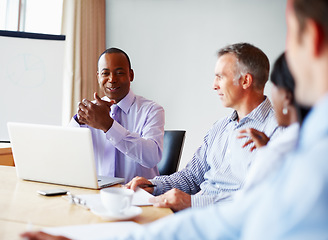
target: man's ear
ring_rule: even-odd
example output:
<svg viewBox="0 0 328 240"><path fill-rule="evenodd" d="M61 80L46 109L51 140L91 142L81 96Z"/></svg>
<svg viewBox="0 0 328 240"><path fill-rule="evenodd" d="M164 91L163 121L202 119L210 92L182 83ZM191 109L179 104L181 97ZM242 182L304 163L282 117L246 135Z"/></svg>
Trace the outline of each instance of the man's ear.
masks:
<svg viewBox="0 0 328 240"><path fill-rule="evenodd" d="M253 79L252 75L248 73L247 74L246 73L242 79L241 84L243 88L243 89L247 89L248 88L252 85Z"/></svg>
<svg viewBox="0 0 328 240"><path fill-rule="evenodd" d="M131 83L134 79L134 73L133 69L130 69L129 73L130 77L130 81Z"/></svg>
<svg viewBox="0 0 328 240"><path fill-rule="evenodd" d="M324 31L322 27L316 22L311 19L308 19L306 23L306 27L309 34L308 35L310 39L309 40L313 43L311 44L313 47L312 52L314 56L318 56L321 54L325 44L325 40Z"/></svg>
<svg viewBox="0 0 328 240"><path fill-rule="evenodd" d="M96 75L97 79L97 83L100 84L99 79L99 72L97 70Z"/></svg>

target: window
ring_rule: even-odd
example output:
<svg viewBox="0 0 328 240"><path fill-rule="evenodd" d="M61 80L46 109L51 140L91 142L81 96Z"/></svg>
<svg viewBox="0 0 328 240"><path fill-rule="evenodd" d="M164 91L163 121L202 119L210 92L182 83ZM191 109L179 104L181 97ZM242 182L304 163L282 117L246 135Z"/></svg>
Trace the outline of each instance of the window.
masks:
<svg viewBox="0 0 328 240"><path fill-rule="evenodd" d="M2 30L8 30L17 31L18 29L18 17L19 1L17 0L11 0L13 1L5 0L0 0L0 26Z"/></svg>
<svg viewBox="0 0 328 240"><path fill-rule="evenodd" d="M20 31L40 33L51 34L61 34L61 28L62 10L63 0L0 0L0 30Z"/></svg>

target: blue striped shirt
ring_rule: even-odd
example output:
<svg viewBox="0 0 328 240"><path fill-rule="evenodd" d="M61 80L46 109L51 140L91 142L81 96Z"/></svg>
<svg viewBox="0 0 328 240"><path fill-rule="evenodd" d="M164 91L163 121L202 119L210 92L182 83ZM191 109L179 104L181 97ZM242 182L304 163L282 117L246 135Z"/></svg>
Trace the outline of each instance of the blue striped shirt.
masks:
<svg viewBox="0 0 328 240"><path fill-rule="evenodd" d="M245 148L240 147L250 138L237 139L240 130L247 128L254 128L265 133L268 137L274 133L278 127L272 106L267 96L259 106L238 122L238 115L235 110L230 116L217 121L207 133L201 146L196 152L191 160L184 169L168 176L158 176L150 181L158 186L154 189L154 195L160 195L173 188L179 189L189 194L192 194L191 199L192 207L197 207L209 205L214 203L226 201L231 199L233 193L241 188L249 167L255 157L256 151L250 152L250 145Z"/></svg>

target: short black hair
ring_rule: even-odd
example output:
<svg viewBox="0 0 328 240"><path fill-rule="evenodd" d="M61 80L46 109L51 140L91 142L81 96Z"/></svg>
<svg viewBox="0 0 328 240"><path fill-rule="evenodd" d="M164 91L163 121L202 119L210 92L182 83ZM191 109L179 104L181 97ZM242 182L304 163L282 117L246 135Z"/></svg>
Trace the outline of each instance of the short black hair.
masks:
<svg viewBox="0 0 328 240"><path fill-rule="evenodd" d="M119 53L123 54L127 58L129 66L129 69L131 69L131 63L128 55L122 50L118 48L113 47L111 48L106 49L99 57L98 60L99 63L99 60L104 54Z"/></svg>

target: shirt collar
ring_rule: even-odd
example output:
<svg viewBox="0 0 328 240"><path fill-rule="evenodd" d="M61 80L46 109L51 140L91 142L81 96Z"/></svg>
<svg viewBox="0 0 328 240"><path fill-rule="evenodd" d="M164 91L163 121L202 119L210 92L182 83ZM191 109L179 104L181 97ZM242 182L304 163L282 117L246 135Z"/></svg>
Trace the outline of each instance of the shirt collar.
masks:
<svg viewBox="0 0 328 240"><path fill-rule="evenodd" d="M124 113L127 114L135 99L135 95L132 91L131 89L128 94L117 104Z"/></svg>
<svg viewBox="0 0 328 240"><path fill-rule="evenodd" d="M116 105L126 114L127 114L130 108L135 100L135 95L131 89L130 89L129 93ZM103 98L108 101L110 101L110 99L106 96Z"/></svg>
<svg viewBox="0 0 328 240"><path fill-rule="evenodd" d="M320 138L322 138L327 135L328 131L328 124L326 120L328 115L328 94L327 94L316 104L315 104L305 118L302 126L301 129L300 146L303 147L314 144L320 141Z"/></svg>
<svg viewBox="0 0 328 240"><path fill-rule="evenodd" d="M271 103L267 96L265 96L265 98L263 102L254 109L247 115L242 119L239 121L240 123L246 120L247 119L258 120L256 121L264 122L266 118L270 111L271 111L272 107ZM235 121L238 119L238 115L236 109L231 115L230 117L231 121Z"/></svg>

